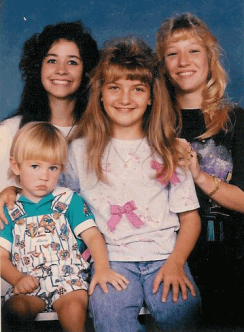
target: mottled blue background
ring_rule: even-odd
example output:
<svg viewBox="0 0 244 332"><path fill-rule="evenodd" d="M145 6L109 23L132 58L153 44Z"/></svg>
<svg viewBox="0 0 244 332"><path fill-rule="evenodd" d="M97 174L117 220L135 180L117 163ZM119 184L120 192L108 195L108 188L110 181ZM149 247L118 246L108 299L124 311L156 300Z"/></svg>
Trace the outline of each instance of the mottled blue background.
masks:
<svg viewBox="0 0 244 332"><path fill-rule="evenodd" d="M233 100L244 106L244 53L243 32L244 4L243 0L173 0L169 1L161 0L107 0L101 1L95 0L0 0L0 119L2 119L16 108L19 102L22 86L18 65L22 48L24 41L37 32L41 32L45 25L63 21L71 21L81 19L91 30L100 48L104 41L112 37L133 34L141 36L154 48L155 42L155 35L160 24L163 19L177 12L179 13L189 11L194 13L204 20L217 37L224 51L225 65L229 75L228 93Z"/></svg>

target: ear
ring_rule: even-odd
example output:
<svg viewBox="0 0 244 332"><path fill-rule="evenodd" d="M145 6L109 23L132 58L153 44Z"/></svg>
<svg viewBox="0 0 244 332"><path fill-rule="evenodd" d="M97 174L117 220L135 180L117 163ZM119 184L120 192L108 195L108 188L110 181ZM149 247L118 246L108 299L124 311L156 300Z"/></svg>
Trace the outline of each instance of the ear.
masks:
<svg viewBox="0 0 244 332"><path fill-rule="evenodd" d="M17 163L13 157L9 157L11 158L9 160L11 169L15 175L18 175L16 176L20 175L20 171L18 163Z"/></svg>
<svg viewBox="0 0 244 332"><path fill-rule="evenodd" d="M151 98L148 100L148 104L149 106L152 105Z"/></svg>

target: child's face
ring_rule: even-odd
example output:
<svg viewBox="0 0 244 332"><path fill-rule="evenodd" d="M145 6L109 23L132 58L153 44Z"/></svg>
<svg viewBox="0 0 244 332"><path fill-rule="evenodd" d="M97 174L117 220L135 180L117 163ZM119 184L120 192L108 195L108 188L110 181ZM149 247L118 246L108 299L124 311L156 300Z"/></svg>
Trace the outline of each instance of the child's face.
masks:
<svg viewBox="0 0 244 332"><path fill-rule="evenodd" d="M141 137L142 133L142 123L143 115L147 108L147 106L151 104L150 92L150 88L149 84L144 83L139 80L130 80L122 78L116 81L110 82L105 82L102 88L102 100L104 108L106 112L113 124L113 134L115 138L122 138L135 139Z"/></svg>
<svg viewBox="0 0 244 332"><path fill-rule="evenodd" d="M32 201L37 202L43 197L47 195L52 192L56 185L61 171L61 164L54 164L49 162L36 160L25 160L19 165L15 162L11 160L11 167L15 174L20 176L20 182L22 189L22 194Z"/></svg>
<svg viewBox="0 0 244 332"><path fill-rule="evenodd" d="M83 62L81 58L79 50L76 44L72 41L61 39L52 45L43 61L42 65L41 76L43 87L47 91L49 98L56 99L60 99L66 98L74 94L78 89L81 83L83 71Z"/></svg>

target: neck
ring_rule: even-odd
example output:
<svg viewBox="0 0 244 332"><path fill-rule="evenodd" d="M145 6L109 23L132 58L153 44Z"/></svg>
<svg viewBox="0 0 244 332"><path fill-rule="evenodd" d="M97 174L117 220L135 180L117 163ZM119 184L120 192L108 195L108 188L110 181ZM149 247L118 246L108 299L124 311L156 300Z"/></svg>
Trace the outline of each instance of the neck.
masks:
<svg viewBox="0 0 244 332"><path fill-rule="evenodd" d="M69 100L65 99L57 100L58 99L52 100L50 97L49 102L50 102L51 116L51 124L63 127L68 127L73 125L74 121L73 112L75 104L75 100Z"/></svg>
<svg viewBox="0 0 244 332"><path fill-rule="evenodd" d="M113 131L113 138L119 139L122 140L136 140L144 137L145 136L142 130L135 130L135 128L128 128L124 127L126 128L114 128Z"/></svg>
<svg viewBox="0 0 244 332"><path fill-rule="evenodd" d="M182 92L177 93L177 99L180 109L199 109L201 108L202 100L202 93L197 91L196 92L188 93L180 93Z"/></svg>

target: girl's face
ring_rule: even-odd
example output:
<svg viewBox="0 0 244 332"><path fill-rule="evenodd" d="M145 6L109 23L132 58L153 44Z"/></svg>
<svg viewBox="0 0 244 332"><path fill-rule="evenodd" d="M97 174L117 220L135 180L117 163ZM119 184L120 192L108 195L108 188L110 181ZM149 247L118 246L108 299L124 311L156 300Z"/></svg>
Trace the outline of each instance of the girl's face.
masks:
<svg viewBox="0 0 244 332"><path fill-rule="evenodd" d="M104 108L113 125L113 134L115 138L121 138L136 139L142 136L142 123L143 115L147 108L147 106L151 104L150 93L150 88L149 84L144 83L139 80L130 80L123 78L118 79L118 80L110 82L109 81L105 82L102 88L102 100Z"/></svg>
<svg viewBox="0 0 244 332"><path fill-rule="evenodd" d="M42 83L45 90L47 91L49 99L51 98L58 99L66 99L74 94L78 89L81 83L83 71L83 64L79 50L77 46L73 41L69 41L64 39L61 39L52 45L42 63L41 76Z"/></svg>
<svg viewBox="0 0 244 332"><path fill-rule="evenodd" d="M175 42L171 41L166 49L165 56L165 64L168 75L173 85L176 86L181 94L186 94L194 92L199 92L200 95L205 86L206 86L209 69L208 56L206 48L202 46L198 40L192 36L187 39L182 39Z"/></svg>

